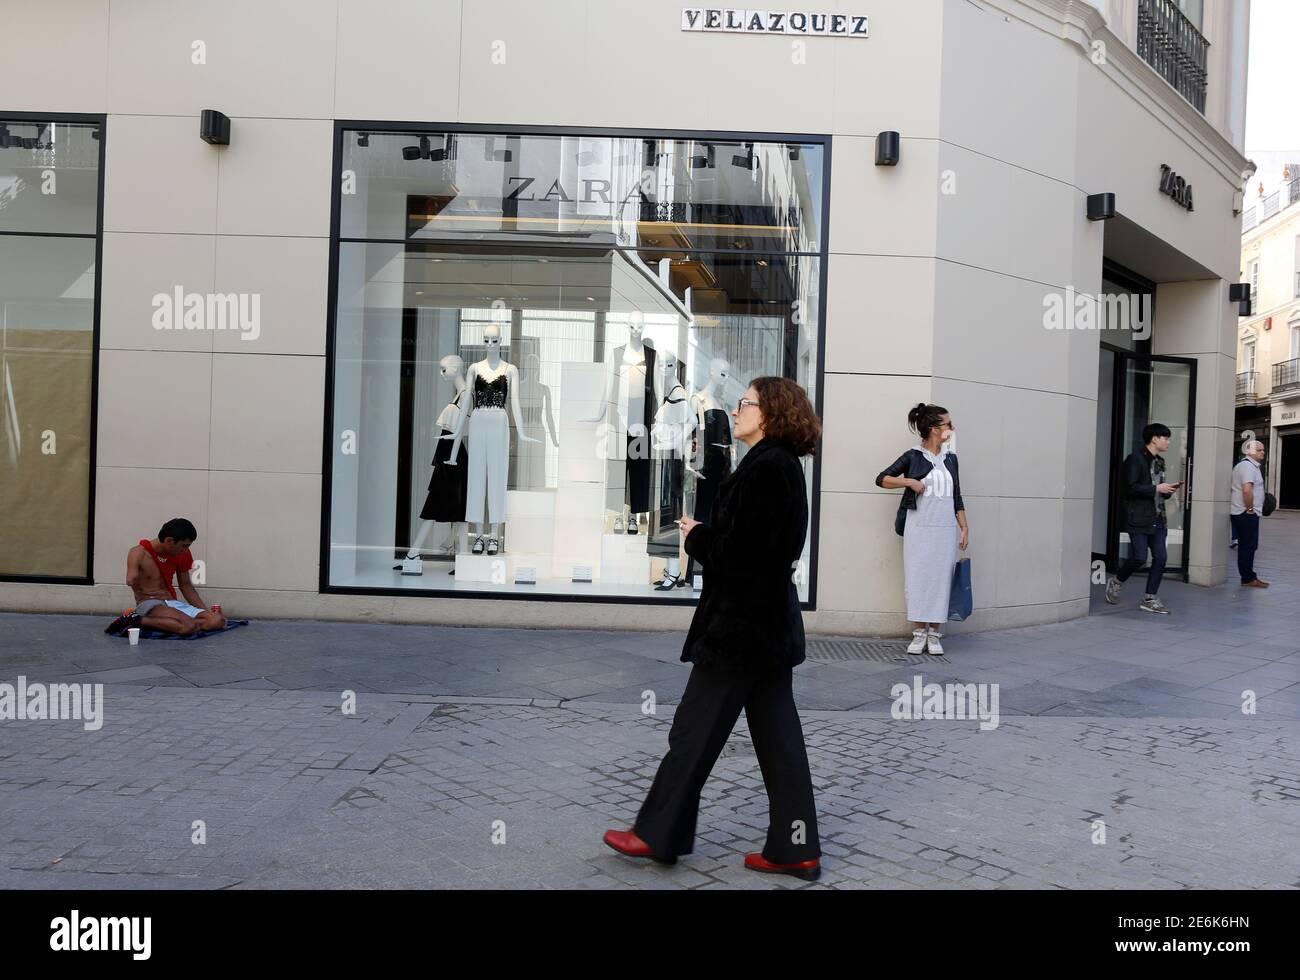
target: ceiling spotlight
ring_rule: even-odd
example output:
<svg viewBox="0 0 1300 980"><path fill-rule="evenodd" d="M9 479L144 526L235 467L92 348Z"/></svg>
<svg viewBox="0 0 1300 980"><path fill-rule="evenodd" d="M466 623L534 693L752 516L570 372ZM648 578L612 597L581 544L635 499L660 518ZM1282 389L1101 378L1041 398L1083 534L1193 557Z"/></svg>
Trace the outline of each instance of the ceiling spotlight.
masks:
<svg viewBox="0 0 1300 980"><path fill-rule="evenodd" d="M357 137L357 146L362 148L369 147L369 143L370 133L360 133Z"/></svg>
<svg viewBox="0 0 1300 980"><path fill-rule="evenodd" d="M731 162L733 166L742 167L749 170L753 170L755 165L754 144L752 143L743 144L748 149L745 155L733 155Z"/></svg>
<svg viewBox="0 0 1300 980"><path fill-rule="evenodd" d="M429 140L427 136L420 136L418 146L405 146L402 150L404 160L429 159L431 153Z"/></svg>
<svg viewBox="0 0 1300 980"><path fill-rule="evenodd" d="M706 144L704 155L694 155L689 158L690 169L697 169L704 168L711 169L716 166L716 148L714 144Z"/></svg>
<svg viewBox="0 0 1300 980"><path fill-rule="evenodd" d="M795 161L799 159L800 155L800 147L796 145L797 146L790 146L788 154L790 160Z"/></svg>
<svg viewBox="0 0 1300 980"><path fill-rule="evenodd" d="M511 162L513 158L513 153L510 149L498 150L495 149L495 139L489 138L484 141L484 160L491 162Z"/></svg>

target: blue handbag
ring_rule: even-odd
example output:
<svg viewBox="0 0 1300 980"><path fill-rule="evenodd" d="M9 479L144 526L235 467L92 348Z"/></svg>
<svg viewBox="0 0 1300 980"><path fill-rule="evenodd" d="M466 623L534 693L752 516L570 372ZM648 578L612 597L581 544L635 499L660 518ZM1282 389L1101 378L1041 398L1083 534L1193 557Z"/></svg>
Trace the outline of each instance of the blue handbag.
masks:
<svg viewBox="0 0 1300 980"><path fill-rule="evenodd" d="M951 585L948 620L959 622L969 618L973 610L973 598L971 578L971 563L969 558L964 558L957 561L954 571Z"/></svg>

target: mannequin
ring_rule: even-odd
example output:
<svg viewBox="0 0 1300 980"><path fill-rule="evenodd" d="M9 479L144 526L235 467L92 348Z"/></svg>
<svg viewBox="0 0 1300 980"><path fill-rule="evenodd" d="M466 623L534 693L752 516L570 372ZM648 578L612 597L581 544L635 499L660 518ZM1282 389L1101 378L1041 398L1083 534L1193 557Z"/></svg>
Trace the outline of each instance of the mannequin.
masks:
<svg viewBox="0 0 1300 980"><path fill-rule="evenodd" d="M520 400L527 432L548 438L553 447L558 448L558 438L554 415L553 399L551 388L541 382L541 358L536 354L528 354L523 360L520 373ZM516 489L544 489L546 485L546 451L544 446L526 451L522 446L517 449L515 484Z"/></svg>
<svg viewBox="0 0 1300 980"><path fill-rule="evenodd" d="M692 433L695 427L692 408L685 389L679 381L677 357L671 352L663 354L664 396L658 408L652 433L652 441L658 463L659 481L658 504L653 536L648 544L647 553L668 555L664 577L655 587L658 592L686 586L686 578L680 574L684 558L684 542L675 523L683 514L684 471L689 468L688 459Z"/></svg>
<svg viewBox="0 0 1300 980"><path fill-rule="evenodd" d="M447 355L439 361L439 373L443 379L453 383L455 396L443 409L435 423L442 431L436 442L432 473L425 502L420 512L422 521L404 562L398 566L404 574L419 575L423 572L421 553L424 544L438 522L451 525L453 552L455 547L456 524L465 520L466 486L466 452L462 446L458 454L459 468L449 469L444 465L450 457L451 443L445 439L455 427L460 415L466 387L464 360L457 355Z"/></svg>
<svg viewBox="0 0 1300 980"><path fill-rule="evenodd" d="M700 469L697 475L693 519L709 524L718 486L732 471L733 458L732 419L724 405L725 391L730 371L729 363L723 358L713 358L710 363L710 379L707 385L693 396L691 404L695 414L697 447L696 456ZM694 563L693 559L688 563L686 581L692 580Z"/></svg>
<svg viewBox="0 0 1300 980"><path fill-rule="evenodd" d="M467 429L469 438L469 447L465 519L474 527L475 539L471 552L482 555L485 550L483 535L487 517L491 516L491 528L486 547L487 555L498 554L501 525L505 522L510 439L505 404L509 397L520 442L540 443L524 433L519 396L519 376L517 368L500 357L501 331L497 324L488 324L484 330L485 358L471 365L466 376L467 397L462 400L461 411L452 434L441 437L453 441L446 466L458 466L460 445Z"/></svg>
<svg viewBox="0 0 1300 980"><path fill-rule="evenodd" d="M629 317L629 342L611 351L605 394L597 415L582 421L602 423L613 405L613 413L605 445L607 462L607 510L615 513L614 532L623 532L623 513L628 510L627 534L637 534L641 523L649 519L651 474L650 427L655 409L659 402L655 348L643 340L644 314L634 310Z"/></svg>

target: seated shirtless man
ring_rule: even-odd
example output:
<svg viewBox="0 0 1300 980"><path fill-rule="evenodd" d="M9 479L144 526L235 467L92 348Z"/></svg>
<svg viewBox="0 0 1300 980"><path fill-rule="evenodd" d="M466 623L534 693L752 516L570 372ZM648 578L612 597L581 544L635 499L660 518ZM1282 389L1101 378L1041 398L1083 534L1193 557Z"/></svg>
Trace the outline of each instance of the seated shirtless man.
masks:
<svg viewBox="0 0 1300 980"><path fill-rule="evenodd" d="M206 609L191 580L190 569L194 563L189 548L198 535L194 525L185 518L173 518L165 523L152 541L144 539L128 552L126 582L133 590L137 604L133 613L121 616L105 631L115 635L135 626L184 636L198 632L224 629L228 623L224 615ZM174 576L184 600L177 598L176 587L171 584Z"/></svg>

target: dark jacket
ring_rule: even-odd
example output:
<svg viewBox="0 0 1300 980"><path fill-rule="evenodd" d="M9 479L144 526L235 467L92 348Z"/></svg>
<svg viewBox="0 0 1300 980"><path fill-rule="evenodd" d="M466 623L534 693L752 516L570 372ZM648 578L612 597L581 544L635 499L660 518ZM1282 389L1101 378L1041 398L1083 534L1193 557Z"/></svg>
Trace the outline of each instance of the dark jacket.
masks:
<svg viewBox="0 0 1300 980"><path fill-rule="evenodd" d="M680 659L708 668L755 671L798 665L805 658L805 635L793 567L802 555L808 524L807 494L803 468L792 445L765 438L751 448L735 470L717 489L710 524L696 526L685 538L685 551L703 565L703 589Z"/></svg>
<svg viewBox="0 0 1300 980"><path fill-rule="evenodd" d="M1149 534L1154 532L1157 518L1156 497L1156 484L1151 477L1151 463L1157 460L1157 472L1162 475L1166 469L1163 457L1154 456L1144 447L1126 457L1121 467L1119 489L1122 502L1126 529L1129 534ZM1169 495L1161 495L1165 500Z"/></svg>
<svg viewBox="0 0 1300 980"><path fill-rule="evenodd" d="M875 484L882 487L885 476L902 477L921 480L930 473L933 467L921 452L914 448L906 451L888 467L876 476ZM955 453L950 452L941 457L950 473L953 481L953 491L954 513L964 512L964 503L961 494L958 461ZM899 508L900 517L903 511L916 508L916 491L910 488L904 488Z"/></svg>

